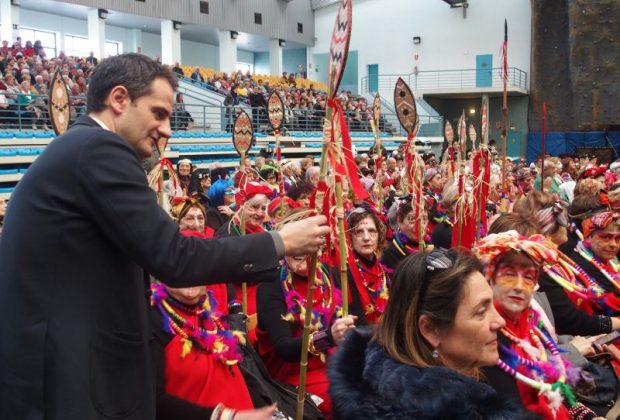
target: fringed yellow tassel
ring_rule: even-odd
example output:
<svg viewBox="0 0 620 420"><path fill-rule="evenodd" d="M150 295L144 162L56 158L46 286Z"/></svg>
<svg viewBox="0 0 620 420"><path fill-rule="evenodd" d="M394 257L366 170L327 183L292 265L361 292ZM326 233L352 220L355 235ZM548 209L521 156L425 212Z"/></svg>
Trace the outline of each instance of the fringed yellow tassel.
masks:
<svg viewBox="0 0 620 420"><path fill-rule="evenodd" d="M182 348L181 357L184 358L191 352L192 346L192 342L188 339L183 338L183 343Z"/></svg>
<svg viewBox="0 0 620 420"><path fill-rule="evenodd" d="M231 331L231 332L238 340L241 345L245 346L246 344L246 337L244 333L240 331L236 330Z"/></svg>

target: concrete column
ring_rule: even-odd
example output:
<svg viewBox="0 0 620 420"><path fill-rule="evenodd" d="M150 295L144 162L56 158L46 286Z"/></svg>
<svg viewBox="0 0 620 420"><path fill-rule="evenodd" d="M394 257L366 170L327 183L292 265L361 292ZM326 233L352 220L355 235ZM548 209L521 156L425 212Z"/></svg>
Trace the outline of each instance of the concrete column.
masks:
<svg viewBox="0 0 620 420"><path fill-rule="evenodd" d="M173 64L176 62L181 62L181 29L175 29L173 20L163 20L161 23L161 43L162 47L161 56L163 64Z"/></svg>
<svg viewBox="0 0 620 420"><path fill-rule="evenodd" d="M92 8L87 11L88 31L88 36L92 51L94 52L94 56L100 59L104 58L105 26L105 20L99 18L98 8Z"/></svg>
<svg viewBox="0 0 620 420"><path fill-rule="evenodd" d="M307 78L310 80L316 80L314 59L313 57L314 47L307 47L306 50L306 61L307 65L306 69L307 73Z"/></svg>
<svg viewBox="0 0 620 420"><path fill-rule="evenodd" d="M231 31L227 30L221 30L218 32L219 42L219 71L228 73L229 74L235 70L237 61L237 40L231 38Z"/></svg>
<svg viewBox="0 0 620 420"><path fill-rule="evenodd" d="M20 7L12 5L10 0L0 0L0 40L5 40L9 41L9 46L12 46L14 42L19 35L20 15ZM22 46L25 46L25 40L22 40Z"/></svg>
<svg viewBox="0 0 620 420"><path fill-rule="evenodd" d="M283 67L282 48L279 44L279 39L270 39L269 44L270 74L275 76L277 75L281 75L283 71Z"/></svg>
<svg viewBox="0 0 620 420"><path fill-rule="evenodd" d="M126 52L132 52L137 53L142 47L142 30L138 29L128 29L129 37L129 42L126 48Z"/></svg>

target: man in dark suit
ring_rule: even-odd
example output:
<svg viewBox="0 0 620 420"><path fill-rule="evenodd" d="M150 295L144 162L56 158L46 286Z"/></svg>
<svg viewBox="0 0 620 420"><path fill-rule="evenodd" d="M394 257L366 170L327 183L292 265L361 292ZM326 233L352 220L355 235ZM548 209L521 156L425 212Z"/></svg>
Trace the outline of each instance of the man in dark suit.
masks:
<svg viewBox="0 0 620 420"><path fill-rule="evenodd" d="M98 59L94 56L94 52L92 51L91 51L89 56L85 60L93 66L96 66L98 63Z"/></svg>
<svg viewBox="0 0 620 420"><path fill-rule="evenodd" d="M266 281L274 278L280 256L303 255L320 247L327 229L321 217L312 218L278 234L254 234L239 238L204 240L181 236L178 227L164 211L158 208L154 192L149 187L139 159L149 157L158 138L169 136L176 77L167 69L143 55L127 54L107 59L96 68L88 92L88 117L81 117L69 131L52 142L30 168L15 190L8 207L0 247L0 332L0 419L155 419L154 383L150 369L148 322L148 273L175 287L184 287L219 281Z"/></svg>

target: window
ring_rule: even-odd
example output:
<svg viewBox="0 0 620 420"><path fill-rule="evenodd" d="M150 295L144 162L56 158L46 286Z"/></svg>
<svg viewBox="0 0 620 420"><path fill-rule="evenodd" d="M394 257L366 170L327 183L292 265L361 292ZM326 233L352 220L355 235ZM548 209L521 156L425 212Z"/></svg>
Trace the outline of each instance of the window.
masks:
<svg viewBox="0 0 620 420"><path fill-rule="evenodd" d="M105 57L108 57L118 55L122 53L122 46L120 42L112 41L106 41L104 44L104 53Z"/></svg>
<svg viewBox="0 0 620 420"><path fill-rule="evenodd" d="M200 13L203 14L209 14L209 5L208 1L200 1Z"/></svg>
<svg viewBox="0 0 620 420"><path fill-rule="evenodd" d="M240 71L245 74L249 71L249 72L253 74L254 72L254 65L250 63L241 62L237 62L236 65L236 71Z"/></svg>
<svg viewBox="0 0 620 420"><path fill-rule="evenodd" d="M88 56L92 50L92 48L88 38L74 35L65 35L64 40L65 54L81 57ZM120 54L122 53L122 43L115 41L104 41L104 50L103 55L107 57Z"/></svg>
<svg viewBox="0 0 620 420"><path fill-rule="evenodd" d="M22 39L23 45L25 45L25 42L29 40L34 44L35 41L40 40L44 48L47 58L52 58L57 56L56 37L56 33L54 32L40 30L32 28L22 27L19 30L19 35Z"/></svg>
<svg viewBox="0 0 620 420"><path fill-rule="evenodd" d="M299 23L298 21L297 26L297 32L299 33L303 33L303 23Z"/></svg>
<svg viewBox="0 0 620 420"><path fill-rule="evenodd" d="M254 13L254 18L255 24L260 25L262 25L262 14L260 13Z"/></svg>

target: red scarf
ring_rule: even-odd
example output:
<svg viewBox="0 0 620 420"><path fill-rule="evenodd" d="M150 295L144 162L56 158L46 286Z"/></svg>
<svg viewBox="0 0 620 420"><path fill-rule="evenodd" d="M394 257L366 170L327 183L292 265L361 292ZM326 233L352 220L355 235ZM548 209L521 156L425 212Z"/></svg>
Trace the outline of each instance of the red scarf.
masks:
<svg viewBox="0 0 620 420"><path fill-rule="evenodd" d="M360 298L360 303L365 315L366 319L369 324L378 324L387 302L387 290L385 290L385 296L370 296L375 293L371 291L379 291L384 284L385 273L377 257L371 267L366 266L361 258L354 251L348 254L349 271L357 291ZM348 291L349 301L353 301L350 289ZM356 259L363 268L359 269Z"/></svg>

